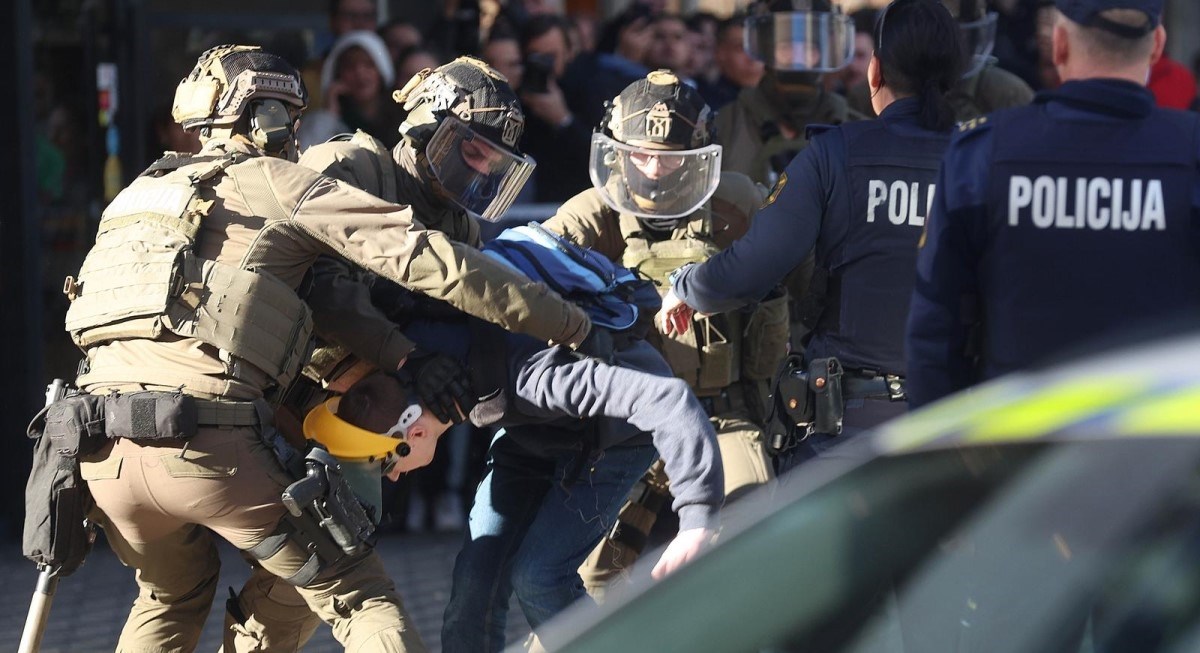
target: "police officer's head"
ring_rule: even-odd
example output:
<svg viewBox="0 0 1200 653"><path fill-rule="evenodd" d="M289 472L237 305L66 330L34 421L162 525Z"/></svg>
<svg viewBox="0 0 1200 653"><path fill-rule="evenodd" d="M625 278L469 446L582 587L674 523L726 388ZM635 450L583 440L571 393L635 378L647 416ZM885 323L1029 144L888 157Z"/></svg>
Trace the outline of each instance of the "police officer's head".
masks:
<svg viewBox="0 0 1200 653"><path fill-rule="evenodd" d="M443 199L487 220L497 221L515 199L534 168L533 160L519 151L518 146L524 127L524 115L517 97L503 76L483 61L470 57L461 57L438 68L422 70L392 96L408 112L400 128L403 138L395 153L398 163L403 157L403 148L408 148L418 160L418 171Z"/></svg>
<svg viewBox="0 0 1200 653"><path fill-rule="evenodd" d="M944 96L960 78L965 59L958 25L945 6L935 0L894 0L877 17L874 33L875 52L868 68L868 83L871 89L873 109L879 114L894 100L906 97L916 97L920 106L919 122L926 129L942 131L950 129L954 120L953 111Z"/></svg>
<svg viewBox="0 0 1200 653"><path fill-rule="evenodd" d="M770 0L757 5L745 20L745 46L748 53L765 64L770 79L779 84L794 86L814 86L823 73L839 70L849 64L853 57L854 43L854 29L852 20L827 0Z"/></svg>
<svg viewBox="0 0 1200 653"><path fill-rule="evenodd" d="M996 13L987 11L986 0L942 0L942 2L959 23L968 60L963 74L964 78L971 77L979 73L988 62L995 44L998 17Z"/></svg>
<svg viewBox="0 0 1200 653"><path fill-rule="evenodd" d="M177 86L171 116L185 129L198 129L202 141L215 137L244 137L267 154L295 160L297 155L295 139L296 123L308 100L308 95L300 74L281 57L264 52L257 46L222 45L208 50L200 55L194 68Z"/></svg>
<svg viewBox="0 0 1200 653"><path fill-rule="evenodd" d="M719 183L721 146L711 143L710 110L697 91L682 82L670 71L658 70L629 85L608 105L605 117L593 136L589 169L593 183L606 203L618 212L634 214L648 228L667 231L706 202Z"/></svg>
<svg viewBox="0 0 1200 653"><path fill-rule="evenodd" d="M1161 23L1163 0L1055 0L1058 13L1052 34L1052 59L1061 79L1067 81L1097 77L1120 78L1143 84L1147 81L1150 67L1162 54L1166 35Z"/></svg>

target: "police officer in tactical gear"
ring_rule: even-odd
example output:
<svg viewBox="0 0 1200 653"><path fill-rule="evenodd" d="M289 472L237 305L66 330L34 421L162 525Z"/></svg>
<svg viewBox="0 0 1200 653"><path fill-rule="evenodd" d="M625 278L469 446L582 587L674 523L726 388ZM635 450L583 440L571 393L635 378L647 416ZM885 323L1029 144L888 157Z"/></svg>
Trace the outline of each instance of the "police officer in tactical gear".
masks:
<svg viewBox="0 0 1200 653"><path fill-rule="evenodd" d="M654 280L663 293L669 287L668 274L682 264L705 261L744 234L763 196L759 188L741 173L720 170L722 147L712 143L710 111L698 92L668 71L659 70L629 85L611 102L607 115L593 136L590 171L595 186L570 199L544 226ZM737 495L774 477L766 455L764 430L767 384L786 353L788 334L787 295L780 290L750 309L699 318L691 331L665 338L653 331L650 340L663 354L675 375L687 381L705 405L718 433L724 460L727 497ZM623 524L599 547L581 571L593 594L613 575L615 560L626 566L633 564L655 519L654 503L662 504L668 481L656 465L624 512Z"/></svg>
<svg viewBox="0 0 1200 653"><path fill-rule="evenodd" d="M477 248L481 243L477 216L494 222L505 212L531 173L535 163L516 148L524 128L524 115L517 98L502 75L482 61L471 57L461 57L438 68L422 70L392 97L406 108L401 141L389 151L380 140L360 131L347 139L332 141L306 149L299 163L390 202L412 207L416 219L426 228L443 232L451 239ZM440 418L458 422L463 416L457 406L469 384L456 364L444 358L416 350L395 323L348 325L345 315L373 311L370 304L387 302L364 291L362 285L387 286L389 282L365 280L335 260L323 259L317 263L310 296L320 308L313 313L316 330L324 339L352 343L351 349L321 342L300 386L289 398L287 412L302 415L328 395L328 390L342 391L372 369L394 370L397 356L379 354L393 351L407 356L406 368L414 375L420 396ZM502 312L503 306L478 306L473 310ZM421 307L406 307L404 319L411 319ZM310 380L321 381L324 391L315 387ZM380 288L375 295L395 294ZM385 308L389 314L399 310L394 306Z"/></svg>
<svg viewBox="0 0 1200 653"><path fill-rule="evenodd" d="M754 57L764 62L767 71L757 87L741 91L736 101L721 109L715 120L716 139L724 148L722 169L743 173L765 186L772 185L789 161L807 145L806 128L812 124L834 124L861 119L862 115L850 109L842 96L824 90L820 80L823 73L835 71L847 65L853 56L853 22L826 0L772 0L747 17L745 24L747 50Z"/></svg>
<svg viewBox="0 0 1200 653"><path fill-rule="evenodd" d="M422 70L392 96L408 112L400 128L403 139L389 152L378 139L360 131L347 140L333 141L307 149L299 163L391 202L412 206L417 219L428 228L445 232L451 239L478 246L480 230L471 215L495 222L503 215L526 181L535 164L517 148L524 128L524 115L517 97L502 75L482 61L471 57L460 57L438 68Z"/></svg>
<svg viewBox="0 0 1200 653"><path fill-rule="evenodd" d="M77 385L104 409L106 441L80 464L103 517L108 540L124 563L137 569L140 592L118 646L130 650L192 651L214 596L219 562L209 532L215 532L257 560L259 568L232 606L227 650L294 647L295 641L261 641L259 626L272 618L256 611L266 573L288 580L349 650L424 650L377 556L360 542L337 543L312 519L286 511L281 496L307 464L274 433L270 406L264 399L290 384L307 358L312 327L310 309L297 293L316 257L332 254L399 284L440 298L471 313L477 306L504 306L508 311L477 311L483 318L557 342L579 342L589 334L590 322L582 311L507 268L414 223L411 211L373 198L295 164L294 127L308 97L298 73L281 59L250 46L220 46L203 53L177 90L172 114L184 127L199 129L205 147L195 156L168 153L119 194L103 214L97 238L77 278L68 278L64 290L71 301L65 326L88 359Z"/></svg>
<svg viewBox="0 0 1200 653"><path fill-rule="evenodd" d="M877 18L868 77L880 119L846 124L814 134L810 147L788 165L745 237L706 262L681 268L675 275L661 314L667 333L689 329L692 310L710 313L730 310L761 298L815 245L816 263L815 285L827 289L803 361L796 364L797 377L810 381L779 407L797 427L790 445L800 445L792 463L818 454L851 436L905 411L903 334L916 256L940 158L948 142L954 115L943 96L961 76L962 51L954 19L937 0L895 0ZM811 415L798 410L813 405Z"/></svg>
<svg viewBox="0 0 1200 653"><path fill-rule="evenodd" d="M1200 116L1155 107L1154 97L1145 87L1150 68L1163 52L1162 0L1057 0L1052 39L1053 63L1065 84L1053 91L1039 93L1032 106L999 112L964 124L947 150L918 265L907 335L909 405L920 406L983 380L1030 366L1070 351L1086 349L1088 341L1109 339L1200 310L1200 261L1196 219L1200 206Z"/></svg>
<svg viewBox="0 0 1200 653"><path fill-rule="evenodd" d="M955 85L948 96L957 121L964 122L1001 109L1028 105L1033 99L1033 90L1018 76L997 66L997 61L991 54L995 43L997 23L997 13L987 11L986 0L942 0L958 21L968 59L962 79ZM849 90L847 98L852 108L866 115L875 115L871 105L869 85L864 83Z"/></svg>

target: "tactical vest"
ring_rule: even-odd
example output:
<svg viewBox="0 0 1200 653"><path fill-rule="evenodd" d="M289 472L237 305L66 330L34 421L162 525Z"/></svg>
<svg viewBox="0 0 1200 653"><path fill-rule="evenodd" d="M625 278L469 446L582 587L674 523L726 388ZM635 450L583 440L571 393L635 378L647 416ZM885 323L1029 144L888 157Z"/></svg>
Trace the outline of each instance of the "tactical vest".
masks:
<svg viewBox="0 0 1200 653"><path fill-rule="evenodd" d="M846 368L865 368L898 375L905 373L904 332L914 280L919 238L923 232L941 158L949 140L949 134L900 135L888 129L886 121L846 123L838 128L844 145L846 171L849 179L850 201L825 216L816 248L818 276L828 276L827 296L806 351L808 358L837 356Z"/></svg>
<svg viewBox="0 0 1200 653"><path fill-rule="evenodd" d="M1185 310L1200 311L1200 199L1195 196L1199 172L1200 120L1195 114L1154 109L1145 117L1122 115L1119 107L1096 106L1091 98L1058 102L1053 95L1039 97L1031 107L989 115L992 137L986 225L979 228L989 254L981 260L979 275L983 294L986 377L1030 364L1062 350L1078 348L1103 333L1127 333L1159 318L1166 322ZM1099 119L1066 119L1048 114L1046 102L1093 114ZM1073 82L1100 88L1116 82ZM1047 327L1031 331L1030 321Z"/></svg>
<svg viewBox="0 0 1200 653"><path fill-rule="evenodd" d="M172 154L159 160L113 200L101 217L96 242L84 260L78 278L67 278L64 290L71 302L66 317L66 327L81 350L126 338L155 340L168 334L197 339L218 349L229 376L242 379L242 363L249 363L284 387L294 378L307 357L312 330L311 312L291 287L272 276L196 256L195 244L201 225L214 203L212 187L227 168L246 158L238 154L215 157L183 157Z"/></svg>
<svg viewBox="0 0 1200 653"><path fill-rule="evenodd" d="M661 336L660 349L676 376L686 380L698 394L713 394L741 379L740 371L742 315L738 311L706 317L695 316L692 328L685 333ZM685 264L702 262L722 250L710 241L711 221L707 209L701 209L702 218L693 216L673 233L670 239L652 240L633 216L622 214L620 218L626 244L621 264L653 280L662 295L670 288L668 277L671 272Z"/></svg>

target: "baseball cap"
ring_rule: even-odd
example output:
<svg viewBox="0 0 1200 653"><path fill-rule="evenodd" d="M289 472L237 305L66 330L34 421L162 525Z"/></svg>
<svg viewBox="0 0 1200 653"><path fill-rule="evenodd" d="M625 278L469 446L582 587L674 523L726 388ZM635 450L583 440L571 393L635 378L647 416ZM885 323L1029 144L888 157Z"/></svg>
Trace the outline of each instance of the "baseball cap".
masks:
<svg viewBox="0 0 1200 653"><path fill-rule="evenodd" d="M1099 28L1121 37L1133 39L1142 37L1156 29L1160 22L1164 1L1160 0L1055 0L1055 6L1068 18L1081 25ZM1141 11L1147 15L1147 22L1141 26L1133 26L1114 22L1103 17L1101 13L1112 9L1129 9Z"/></svg>

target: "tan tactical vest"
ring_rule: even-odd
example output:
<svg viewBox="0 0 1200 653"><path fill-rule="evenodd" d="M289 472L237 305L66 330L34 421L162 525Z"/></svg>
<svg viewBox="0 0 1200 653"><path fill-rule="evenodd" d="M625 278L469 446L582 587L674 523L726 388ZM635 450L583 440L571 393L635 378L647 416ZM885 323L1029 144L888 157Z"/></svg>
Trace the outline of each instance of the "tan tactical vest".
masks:
<svg viewBox="0 0 1200 653"><path fill-rule="evenodd" d="M246 362L285 386L293 379L308 356L312 330L311 312L291 287L272 276L201 258L194 253L194 244L202 222L213 206L211 187L227 168L245 157L234 155L190 158L167 155L115 197L102 216L95 245L87 255L77 278L68 277L63 290L71 301L65 326L80 349L126 339L158 339L168 334L197 339L218 349L230 377L242 379Z"/></svg>
<svg viewBox="0 0 1200 653"><path fill-rule="evenodd" d="M676 376L686 380L699 395L713 394L740 380L741 334L742 316L738 311L709 317L695 317L692 328L685 333L662 337L660 349ZM634 216L623 214L619 217L626 244L621 264L653 280L662 295L671 287L667 275L685 264L703 262L722 250L711 241L711 220L707 210L701 208L700 216L694 216L675 230L670 239L654 241L649 238Z"/></svg>

